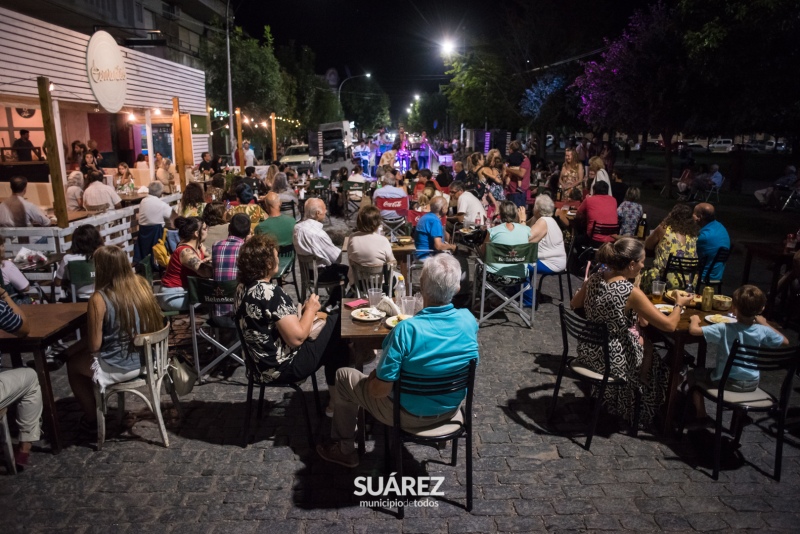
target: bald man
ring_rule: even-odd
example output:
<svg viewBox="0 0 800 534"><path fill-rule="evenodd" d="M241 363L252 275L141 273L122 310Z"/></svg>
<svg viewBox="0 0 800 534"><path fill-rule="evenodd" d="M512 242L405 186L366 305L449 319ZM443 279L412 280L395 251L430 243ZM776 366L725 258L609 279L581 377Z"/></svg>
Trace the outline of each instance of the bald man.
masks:
<svg viewBox="0 0 800 534"><path fill-rule="evenodd" d="M268 218L257 225L255 229L255 234L269 234L275 237L279 246L291 245L293 241L293 234L296 222L294 218L290 216L282 214L280 210L281 200L278 194L274 192L269 192L264 198L267 208Z"/></svg>
<svg viewBox="0 0 800 534"><path fill-rule="evenodd" d="M729 234L723 225L716 219L714 206L708 203L700 203L695 206L693 213L693 218L701 228L697 241L697 252L700 264L705 266L701 277L704 279L712 261L720 248L730 248L731 246ZM710 276L710 280L722 280L725 265L720 263L713 266Z"/></svg>

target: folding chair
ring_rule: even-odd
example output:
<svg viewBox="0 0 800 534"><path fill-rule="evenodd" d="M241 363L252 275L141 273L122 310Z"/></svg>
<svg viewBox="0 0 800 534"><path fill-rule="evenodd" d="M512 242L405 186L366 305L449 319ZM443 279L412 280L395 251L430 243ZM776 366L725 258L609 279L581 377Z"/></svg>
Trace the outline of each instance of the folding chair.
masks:
<svg viewBox="0 0 800 534"><path fill-rule="evenodd" d="M441 442L452 440L451 466L455 466L457 462L458 440L464 436L466 444L466 510L471 512L473 503L472 442L472 406L474 391L474 383L477 360L473 359L461 369L451 374L443 376L417 375L401 371L398 379L393 385L393 424L391 428L385 427L385 468L388 476L390 471L395 472L399 481L403 479L403 458L402 449L404 441L434 446ZM465 390L465 401L450 420L433 427L414 430L401 429L401 403L402 395L427 396L450 395ZM397 518L404 519L404 506L399 506ZM393 458L395 467L390 468L390 463Z"/></svg>
<svg viewBox="0 0 800 534"><path fill-rule="evenodd" d="M295 289L295 293L299 298L300 292L297 283L295 265L296 254L293 244L289 244L287 245L279 246L278 252L279 260L279 268L277 273L271 278L277 281L279 285L283 286L286 277L291 274L292 278L291 282Z"/></svg>
<svg viewBox="0 0 800 534"><path fill-rule="evenodd" d="M788 207L790 209L800 210L800 189L795 188L791 192L787 197L781 208L781 211L785 211Z"/></svg>
<svg viewBox="0 0 800 534"><path fill-rule="evenodd" d="M250 440L250 427L252 410L253 390L255 385L259 384L259 397L257 415L258 420L262 418L265 391L265 387L284 388L292 388L301 399L307 426L309 446L313 449L315 445L314 435L307 403L300 385L302 382L290 383L264 382L249 349L238 321L235 321L239 342L243 350L246 376L248 381L245 417L243 427L243 448L247 448ZM310 374L318 417L322 417L322 410L316 378L315 374Z"/></svg>
<svg viewBox="0 0 800 534"><path fill-rule="evenodd" d="M698 391L707 399L716 403L714 458L712 479L719 480L722 434L722 416L724 408L734 411L730 432L734 437L734 447L739 444L747 412L757 412L768 413L777 420L776 448L773 478L780 482L782 462L782 454L786 414L792 391L792 382L800 363L800 346L773 348L743 345L737 339L732 346L721 378L717 387L709 388L703 384L699 384L690 389L689 400L693 391ZM780 390L780 396L776 397L760 388L750 392L725 391L725 387L733 365L744 369L785 373Z"/></svg>
<svg viewBox="0 0 800 534"><path fill-rule="evenodd" d="M409 200L407 196L402 198L389 198L373 197L374 204L381 212L388 211L393 211L397 215L394 217L382 217L382 226L389 236L392 241L396 240L398 235L408 235L408 228L407 215L409 212ZM420 213L420 218L422 214L420 211L414 213Z"/></svg>
<svg viewBox="0 0 800 534"><path fill-rule="evenodd" d="M296 203L293 201L289 201L280 203L280 209L281 215L283 212L287 212L291 211L292 216L295 220L297 219L296 208Z"/></svg>
<svg viewBox="0 0 800 534"><path fill-rule="evenodd" d="M77 302L77 288L95 284L95 267L93 262L84 260L76 260L67 263L67 270L69 274L71 297L73 303Z"/></svg>
<svg viewBox="0 0 800 534"><path fill-rule="evenodd" d="M665 270L664 277L669 287L676 287L675 283L671 283L669 278L671 274L676 282L678 282L677 289L685 289L687 286L687 279L696 288L698 288L697 282L700 280L700 264L698 258L689 258L681 257L670 254L667 263Z"/></svg>
<svg viewBox="0 0 800 534"><path fill-rule="evenodd" d="M366 194L367 184L364 182L355 182L347 180L341 182L342 188L344 216L347 221L350 217L360 209L361 198ZM357 199L351 199L350 193L361 192L362 197Z"/></svg>
<svg viewBox="0 0 800 534"><path fill-rule="evenodd" d="M717 264L726 264L730 256L730 249L725 247L720 247L711 261L706 265L700 267L698 272L702 275L699 287L697 288L699 293L701 287L710 286L714 288L716 294L722 294L722 280L710 280L711 274Z"/></svg>
<svg viewBox="0 0 800 534"><path fill-rule="evenodd" d="M575 312L565 309L564 305L560 304L559 309L563 347L563 351L548 417L548 422L552 421L557 404L559 390L567 366L576 378L591 385L597 395L584 449L589 450L596 427L606 387L623 387L626 383L625 378L611 376L608 330L605 323L591 322L579 316ZM602 374L580 364L575 357L569 357L569 337L573 337L579 343L601 347L603 352L604 367ZM635 437L638 433L638 426L641 404L641 396L637 389L635 396L634 419L630 434Z"/></svg>
<svg viewBox="0 0 800 534"><path fill-rule="evenodd" d="M180 411L180 406L177 395L168 374L169 362L168 348L169 336L169 325L157 332L137 335L132 342L134 346L141 347L145 365L144 373L138 377L128 381L110 385L106 389L102 394L99 387L96 383L94 389L97 410L98 440L97 450L101 451L105 438L105 415L107 411L107 402L110 395L117 394L117 415L120 426L124 417L125 407L125 393L131 393L140 397L156 418L165 448L170 446L160 406L162 381L166 378L168 385L167 389L176 408ZM147 387L147 394L138 390Z"/></svg>
<svg viewBox="0 0 800 534"><path fill-rule="evenodd" d="M538 243L528 243L520 245L504 245L488 242L484 258L476 258L476 271L474 280L472 300L474 303L478 276L478 269L482 269L482 280L479 325L504 308L509 307L518 313L528 327L533 327L536 304L536 297L534 292L533 299L529 318L524 309L523 298L527 287L535 288L536 284L538 249ZM512 283L504 284L488 281L488 264L499 266L495 276L507 276L505 272L515 272L514 268L525 267L525 276L520 278L511 276ZM487 288L495 295L503 300L502 304L484 316ZM504 290L519 285L519 290L509 297Z"/></svg>
<svg viewBox="0 0 800 534"><path fill-rule="evenodd" d="M189 286L188 295L190 326L193 333L192 338L193 353L195 366L198 376L198 382L202 384L204 375L226 357L231 357L242 365L245 361L234 352L240 350L241 344L238 340L229 347L222 344L202 327L197 328L195 309L198 305L206 305L210 307L207 326L217 331L222 329L233 330L235 326L231 317L227 316L220 317L215 314L215 305L223 304L233 306L238 281L234 280L221 282L195 277L188 277ZM220 354L210 363L203 368L200 367L198 343L198 335L219 350Z"/></svg>
<svg viewBox="0 0 800 534"><path fill-rule="evenodd" d="M318 264L319 260L316 256L297 255L300 264L301 292L301 301L305 302L308 291L319 295L319 289L322 288L329 290L344 283L339 281L323 282L319 282Z"/></svg>
<svg viewBox="0 0 800 534"><path fill-rule="evenodd" d="M711 188L707 192L705 202L708 202L712 195L716 195L716 199L719 204L720 199L719 197L719 193L725 181L725 177L723 176L719 186L712 183Z"/></svg>
<svg viewBox="0 0 800 534"><path fill-rule="evenodd" d="M354 279L354 285L357 298L364 298L368 293L368 289L380 289L388 296L392 297L394 286L393 265L387 263L377 266L364 266L350 262L350 268L352 271Z"/></svg>

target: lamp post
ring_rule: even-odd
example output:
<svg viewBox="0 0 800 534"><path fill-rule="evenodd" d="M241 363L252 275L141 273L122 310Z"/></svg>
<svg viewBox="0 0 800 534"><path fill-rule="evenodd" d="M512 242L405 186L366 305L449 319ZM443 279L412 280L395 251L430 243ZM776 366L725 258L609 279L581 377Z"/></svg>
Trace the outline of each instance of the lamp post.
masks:
<svg viewBox="0 0 800 534"><path fill-rule="evenodd" d="M227 0L226 11L226 41L227 63L228 98L229 130L231 134L229 137L229 141L231 152L232 156L237 145L233 135L234 129L234 118L232 92L231 60L230 47L230 17L229 13L230 9L230 0Z"/></svg>
<svg viewBox="0 0 800 534"><path fill-rule="evenodd" d="M342 87L345 83L347 81L355 78L364 77L370 78L371 76L370 72L365 74L352 76L351 76L344 79L340 84L337 91L337 99L340 107L341 109L341 91Z"/></svg>

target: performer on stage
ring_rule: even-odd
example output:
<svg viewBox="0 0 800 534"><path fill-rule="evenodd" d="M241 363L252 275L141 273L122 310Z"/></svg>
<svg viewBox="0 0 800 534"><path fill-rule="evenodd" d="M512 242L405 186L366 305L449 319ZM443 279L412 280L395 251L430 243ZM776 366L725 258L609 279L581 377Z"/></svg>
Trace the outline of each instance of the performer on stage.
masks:
<svg viewBox="0 0 800 534"><path fill-rule="evenodd" d="M400 172L404 173L408 170L410 161L410 152L408 144L408 139L403 127L399 127L399 132L395 141L395 145L399 140L399 148L397 152L397 160L400 165Z"/></svg>
<svg viewBox="0 0 800 534"><path fill-rule="evenodd" d="M419 169L427 169L429 162L429 149L430 149L426 131L421 131L420 143L417 158L419 165Z"/></svg>
<svg viewBox="0 0 800 534"><path fill-rule="evenodd" d="M369 173L369 163L370 153L369 148L366 144L363 138L353 150L353 158L359 160L359 163L365 173Z"/></svg>

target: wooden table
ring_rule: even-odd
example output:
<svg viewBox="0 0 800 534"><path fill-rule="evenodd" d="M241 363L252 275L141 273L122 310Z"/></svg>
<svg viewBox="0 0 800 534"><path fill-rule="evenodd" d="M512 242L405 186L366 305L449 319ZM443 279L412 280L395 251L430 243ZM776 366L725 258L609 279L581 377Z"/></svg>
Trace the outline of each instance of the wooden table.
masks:
<svg viewBox="0 0 800 534"><path fill-rule="evenodd" d="M84 219L90 216L91 214L90 212L81 210L82 211L68 211L67 214L68 218L68 222L73 222Z"/></svg>
<svg viewBox="0 0 800 534"><path fill-rule="evenodd" d="M45 431L50 441L53 454L60 453L62 446L59 431L55 402L44 349L80 328L84 340L86 336L87 303L71 303L69 304L33 305L21 305L20 307L31 327L29 335L23 338L18 338L10 334L0 331L0 342L4 351L8 351L11 355L13 367L22 367L21 352L33 352L36 371L39 379L42 395L44 411L43 415Z"/></svg>
<svg viewBox="0 0 800 534"><path fill-rule="evenodd" d="M118 194L121 200L121 203L123 207L129 206L140 202L150 194L148 193L140 193L136 192L132 194L126 193L122 194Z"/></svg>
<svg viewBox="0 0 800 534"><path fill-rule="evenodd" d="M781 274L781 268L784 266L790 267L793 259L793 253L786 253L784 245L771 243L755 242L743 242L746 252L745 261L741 285L746 285L749 281L752 261L754 256L772 263L772 275L770 283L770 288L767 294L767 304L764 313L764 317L772 317L777 291L777 287Z"/></svg>

